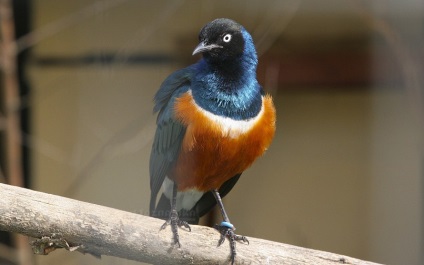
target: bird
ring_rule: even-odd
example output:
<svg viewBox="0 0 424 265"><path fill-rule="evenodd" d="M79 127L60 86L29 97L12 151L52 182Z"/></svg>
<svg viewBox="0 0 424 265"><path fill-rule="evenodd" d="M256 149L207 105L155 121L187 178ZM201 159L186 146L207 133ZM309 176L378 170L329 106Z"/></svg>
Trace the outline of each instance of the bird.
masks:
<svg viewBox="0 0 424 265"><path fill-rule="evenodd" d="M227 238L230 245L230 260L233 265L236 255L236 242L248 243L248 238L235 234L235 229L224 208L222 198L228 194L248 167L269 148L275 133L276 113L272 97L264 92L256 77L256 70L258 62L257 54L251 35L242 25L228 18L218 18L206 24L199 32L199 42L191 55L203 54L196 63L172 73L163 82L154 97L154 106L153 111L157 114L155 135L153 141L149 163L151 196L150 201L150 215L166 221L159 229L164 229L169 225L173 234L173 245L181 246L179 238L179 227L191 231L190 224L198 224L200 218L218 204L224 221L214 226L221 235L218 243L219 247Z"/></svg>

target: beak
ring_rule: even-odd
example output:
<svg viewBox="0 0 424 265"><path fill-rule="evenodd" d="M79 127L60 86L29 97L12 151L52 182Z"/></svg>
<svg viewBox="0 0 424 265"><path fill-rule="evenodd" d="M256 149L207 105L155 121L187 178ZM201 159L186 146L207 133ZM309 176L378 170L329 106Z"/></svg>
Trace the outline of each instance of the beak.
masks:
<svg viewBox="0 0 424 265"><path fill-rule="evenodd" d="M210 44L208 45L203 42L202 42L198 44L198 45L194 50L192 54L193 55L200 53L206 52L216 48L223 48L222 46L215 44Z"/></svg>

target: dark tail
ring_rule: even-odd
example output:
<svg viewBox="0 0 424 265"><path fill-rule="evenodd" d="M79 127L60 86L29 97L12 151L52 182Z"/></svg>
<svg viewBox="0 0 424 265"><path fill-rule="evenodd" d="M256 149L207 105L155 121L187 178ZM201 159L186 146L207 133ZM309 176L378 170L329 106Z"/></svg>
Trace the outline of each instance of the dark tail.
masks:
<svg viewBox="0 0 424 265"><path fill-rule="evenodd" d="M151 209L155 209L150 211L150 216L161 219L166 220L169 218L171 209L171 203L169 199L164 196L164 194L162 194L159 200L159 201L155 207L151 205ZM199 222L199 215L196 209L197 208L194 208L188 211L183 209L178 212L178 217L179 215L180 220L188 222L190 224L198 224Z"/></svg>
<svg viewBox="0 0 424 265"><path fill-rule="evenodd" d="M186 221L190 224L198 224L200 218L207 213L216 205L216 201L212 193L213 192L206 192L191 210L182 210L178 213L180 220ZM155 197L151 198L150 205L150 216L161 219L166 220L169 218L171 209L171 201L162 194L156 206L155 205ZM219 192L222 198L228 194L228 193L234 186L240 177L241 173L236 175L232 178L228 180L223 184L219 190Z"/></svg>

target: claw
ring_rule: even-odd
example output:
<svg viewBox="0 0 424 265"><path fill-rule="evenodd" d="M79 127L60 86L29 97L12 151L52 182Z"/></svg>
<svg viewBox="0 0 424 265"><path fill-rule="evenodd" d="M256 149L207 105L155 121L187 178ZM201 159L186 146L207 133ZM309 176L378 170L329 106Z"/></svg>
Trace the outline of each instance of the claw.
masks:
<svg viewBox="0 0 424 265"><path fill-rule="evenodd" d="M236 241L237 241L249 244L249 243L248 239L244 236L238 235L234 233L235 228L234 227L231 223L227 222L223 222L219 225L215 225L214 228L218 230L221 234L220 238L218 242L218 247L222 245L226 238L228 238L230 244L231 254L231 264L234 264L235 258L237 253L236 252Z"/></svg>
<svg viewBox="0 0 424 265"><path fill-rule="evenodd" d="M171 230L173 233L173 240L174 240L173 244L179 246L177 247L181 247L181 245L179 241L178 227L184 227L190 231L188 232L191 232L191 228L187 222L185 221L180 220L178 216L178 212L173 210L171 210L170 216L168 220L161 226L160 231L164 229L169 225L171 226Z"/></svg>

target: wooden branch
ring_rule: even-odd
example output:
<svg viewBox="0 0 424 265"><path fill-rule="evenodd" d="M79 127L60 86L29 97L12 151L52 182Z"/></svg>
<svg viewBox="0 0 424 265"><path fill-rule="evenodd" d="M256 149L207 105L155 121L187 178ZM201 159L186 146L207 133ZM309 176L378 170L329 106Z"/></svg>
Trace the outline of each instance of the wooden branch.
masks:
<svg viewBox="0 0 424 265"><path fill-rule="evenodd" d="M228 264L229 248L227 241L222 246L216 247L220 235L214 229L202 226L192 225L192 233L180 229L180 235L181 249L171 245L172 239L170 228L158 231L164 221L158 219L53 195L4 184L0 184L0 230L14 232L37 238L32 244L34 251L45 255L58 248L89 253L97 256L106 255L156 264ZM293 246L285 244L249 237L250 245L237 244L237 251L236 264L360 264L372 265L377 263L367 262L341 255Z"/></svg>
<svg viewBox="0 0 424 265"><path fill-rule="evenodd" d="M24 181L22 159L21 134L20 105L19 85L17 73L17 64L15 40L15 29L12 2L11 0L0 0L0 29L2 43L0 53L0 64L2 72L2 80L4 92L4 98L5 112L4 116L5 158L5 179L0 171L0 178L5 180L10 184L20 186L24 186ZM13 235L13 243L18 250L17 253L19 264L24 265L34 265L33 257L27 248L28 243L28 239L20 235Z"/></svg>

